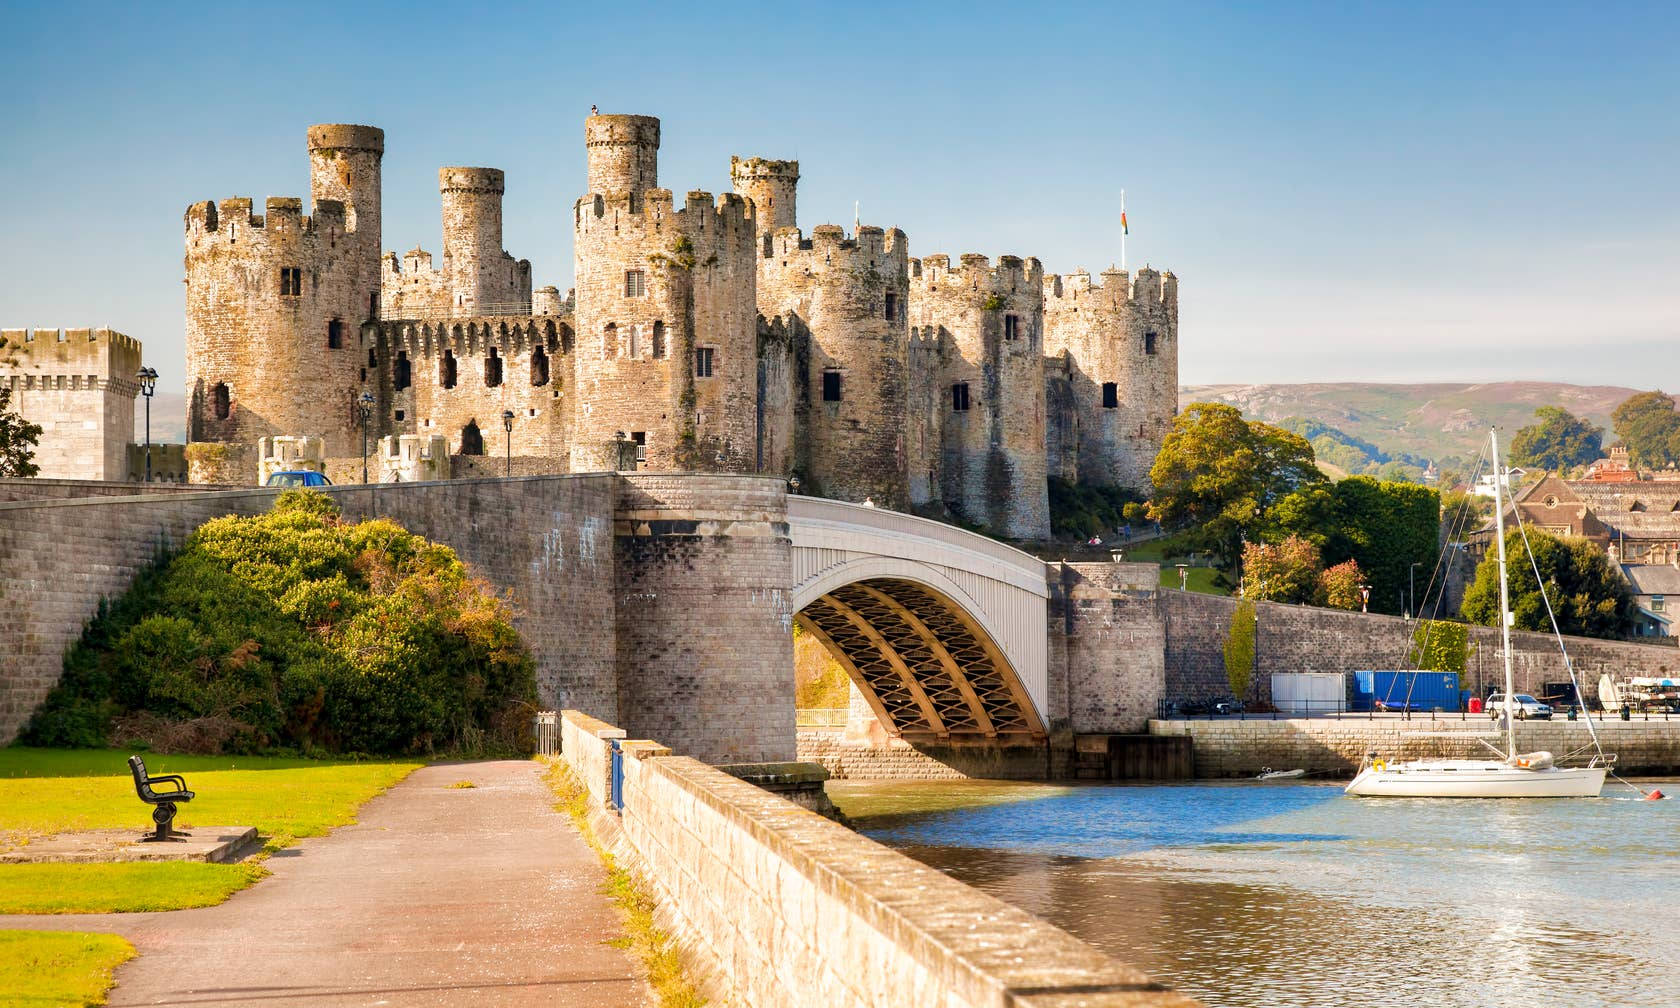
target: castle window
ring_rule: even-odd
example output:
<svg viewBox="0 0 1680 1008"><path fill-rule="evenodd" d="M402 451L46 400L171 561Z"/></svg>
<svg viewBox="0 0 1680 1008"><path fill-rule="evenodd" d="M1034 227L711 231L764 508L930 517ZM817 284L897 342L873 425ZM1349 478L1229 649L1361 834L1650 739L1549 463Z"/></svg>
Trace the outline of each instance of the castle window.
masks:
<svg viewBox="0 0 1680 1008"><path fill-rule="evenodd" d="M399 422L403 421L405 418L405 411L400 409L394 410L394 419Z"/></svg>
<svg viewBox="0 0 1680 1008"><path fill-rule="evenodd" d="M480 456L484 454L484 446L482 434L475 420L464 426L461 433L460 454L467 455Z"/></svg>
<svg viewBox="0 0 1680 1008"><path fill-rule="evenodd" d="M965 382L952 384L952 410L958 412L964 412L969 410L970 406L969 385Z"/></svg>
<svg viewBox="0 0 1680 1008"><path fill-rule="evenodd" d="M885 295L885 305L884 316L886 320L891 321L895 318L896 307L896 294L888 291Z"/></svg>
<svg viewBox="0 0 1680 1008"><path fill-rule="evenodd" d="M284 296L301 296L301 268L281 267L281 281L280 294Z"/></svg>
<svg viewBox="0 0 1680 1008"><path fill-rule="evenodd" d="M532 351L531 368L531 386L536 387L546 385L549 380L549 360L543 348L539 345Z"/></svg>
<svg viewBox="0 0 1680 1008"><path fill-rule="evenodd" d="M698 347L695 351L695 376L703 378L713 377L715 349L711 347Z"/></svg>
<svg viewBox="0 0 1680 1008"><path fill-rule="evenodd" d="M456 388L458 373L457 362L451 350L446 349L439 365L440 370L439 379L441 386L446 389Z"/></svg>
<svg viewBox="0 0 1680 1008"><path fill-rule="evenodd" d="M666 357L666 343L665 324L661 321L654 321L652 332L652 357L657 359Z"/></svg>
<svg viewBox="0 0 1680 1008"><path fill-rule="evenodd" d="M336 318L329 321L327 329L327 344L329 349L340 349L343 344L343 324L340 319Z"/></svg>
<svg viewBox="0 0 1680 1008"><path fill-rule="evenodd" d="M601 350L602 356L608 358L616 356L618 351L618 334L616 324L609 322L603 328Z"/></svg>
<svg viewBox="0 0 1680 1008"><path fill-rule="evenodd" d="M631 431L631 440L637 445L637 451L636 455L638 463L645 463L647 459L647 435L645 431Z"/></svg>
<svg viewBox="0 0 1680 1008"><path fill-rule="evenodd" d="M1006 314L1004 317L1004 338L1011 341L1016 340L1019 334L1019 317L1014 314Z"/></svg>
<svg viewBox="0 0 1680 1008"><path fill-rule="evenodd" d="M223 382L216 385L213 390L212 401L215 418L219 420L228 420L231 410L231 399L229 387Z"/></svg>
<svg viewBox="0 0 1680 1008"><path fill-rule="evenodd" d="M485 386L494 387L501 385L503 374L502 360L499 356L496 348L492 347L489 351L489 355L485 362Z"/></svg>
<svg viewBox="0 0 1680 1008"><path fill-rule="evenodd" d="M831 369L823 371L822 378L822 399L826 402L836 402L841 401L841 372Z"/></svg>
<svg viewBox="0 0 1680 1008"><path fill-rule="evenodd" d="M625 297L643 297L646 293L644 272L640 270L633 270L625 272Z"/></svg>
<svg viewBox="0 0 1680 1008"><path fill-rule="evenodd" d="M377 360L375 350L370 348L368 352L368 357L367 366L370 368L377 368Z"/></svg>
<svg viewBox="0 0 1680 1008"><path fill-rule="evenodd" d="M395 365L394 384L395 389L399 391L408 388L411 384L411 365L405 351L399 351Z"/></svg>
<svg viewBox="0 0 1680 1008"><path fill-rule="evenodd" d="M1146 332L1144 335L1144 352L1148 355L1155 355L1157 351L1157 334L1153 332Z"/></svg>
<svg viewBox="0 0 1680 1008"><path fill-rule="evenodd" d="M1102 386L1102 407L1111 409L1118 408L1117 383L1111 382L1105 382Z"/></svg>

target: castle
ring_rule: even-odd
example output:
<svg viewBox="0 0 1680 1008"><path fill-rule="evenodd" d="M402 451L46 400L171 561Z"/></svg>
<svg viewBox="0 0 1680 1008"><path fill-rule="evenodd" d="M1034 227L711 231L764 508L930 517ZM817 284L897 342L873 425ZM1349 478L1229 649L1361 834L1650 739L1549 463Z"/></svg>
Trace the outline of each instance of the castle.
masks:
<svg viewBox="0 0 1680 1008"><path fill-rule="evenodd" d="M421 248L399 256L381 250L381 129L321 124L308 129L312 215L297 198L270 198L259 216L248 197L193 204L185 214L189 462L194 482L250 483L258 471L257 443L280 435L322 439L329 472L355 472L364 439L394 453L445 437L453 475L603 471L633 463L659 470L779 474L810 494L959 517L1010 538L1048 537L1047 478L1141 489L1177 406L1177 278L1152 269L1047 275L1036 258L932 255L911 258L905 232L868 226L797 228L797 161L732 158L732 193L688 192L681 202L658 184L659 120L637 115L591 115L585 122L588 192L574 202L575 288L564 300L553 286L533 290L530 265L502 249L503 172L474 166L439 169L444 239L440 266Z"/></svg>

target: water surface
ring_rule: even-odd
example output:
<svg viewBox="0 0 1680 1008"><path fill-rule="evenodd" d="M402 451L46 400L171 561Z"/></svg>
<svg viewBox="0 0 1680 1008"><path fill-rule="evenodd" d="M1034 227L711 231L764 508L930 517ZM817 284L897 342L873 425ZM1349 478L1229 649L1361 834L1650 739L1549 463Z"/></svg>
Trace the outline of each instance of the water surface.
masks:
<svg viewBox="0 0 1680 1008"><path fill-rule="evenodd" d="M1680 1005L1680 801L1646 802L1617 785L1606 785L1606 798L1491 801L1345 798L1339 784L1210 784L1122 787L1028 785L984 782L830 782L830 793L864 833L1054 923L1217 1008L1390 1008L1456 1006L1589 1008Z"/></svg>

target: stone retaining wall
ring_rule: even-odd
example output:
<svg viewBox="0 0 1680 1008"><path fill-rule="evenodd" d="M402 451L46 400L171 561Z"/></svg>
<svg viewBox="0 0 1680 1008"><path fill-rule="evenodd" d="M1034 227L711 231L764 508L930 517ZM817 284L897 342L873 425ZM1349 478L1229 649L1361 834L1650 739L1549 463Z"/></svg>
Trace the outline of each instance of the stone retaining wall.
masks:
<svg viewBox="0 0 1680 1008"><path fill-rule="evenodd" d="M816 1004L834 1008L898 1005L1130 1008L1189 1008L1193 1003L1041 920L758 788L654 743L630 741L624 744L624 808L618 815L595 809L614 849L656 892L661 917L699 967L709 994L719 1002L764 1008ZM596 777L607 746L600 721L567 710L562 759L581 777Z"/></svg>
<svg viewBox="0 0 1680 1008"><path fill-rule="evenodd" d="M1034 780L1057 779L1065 776L1070 755L1065 745L1000 746L984 743L957 746L925 742L911 743L890 738L878 743L848 740L838 731L800 730L797 742L798 760L822 765L833 779L874 780L929 780L952 779Z"/></svg>
<svg viewBox="0 0 1680 1008"><path fill-rule="evenodd" d="M1252 777L1265 768L1294 769L1351 777L1367 753L1375 752L1387 759L1446 758L1479 758L1490 755L1477 738L1502 746L1501 736L1487 717L1406 720L1391 716L1374 718L1321 718L1282 720L1151 720L1150 734L1190 736L1193 746L1196 777ZM1626 774L1680 774L1680 721L1614 720L1594 723L1606 752L1617 754L1617 771ZM1560 757L1591 743L1586 723L1558 720L1549 722L1523 722L1518 727L1518 745L1523 751L1547 750Z"/></svg>

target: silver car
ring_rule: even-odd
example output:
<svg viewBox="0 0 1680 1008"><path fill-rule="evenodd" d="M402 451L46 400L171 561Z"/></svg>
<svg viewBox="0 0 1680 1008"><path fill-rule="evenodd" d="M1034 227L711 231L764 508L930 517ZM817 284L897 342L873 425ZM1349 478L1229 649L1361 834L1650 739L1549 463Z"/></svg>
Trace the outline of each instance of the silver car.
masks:
<svg viewBox="0 0 1680 1008"><path fill-rule="evenodd" d="M1549 720L1554 713L1551 707L1526 694L1517 694L1513 696L1516 718ZM1496 693L1489 697L1484 708L1492 719L1497 720L1505 708L1504 694Z"/></svg>

